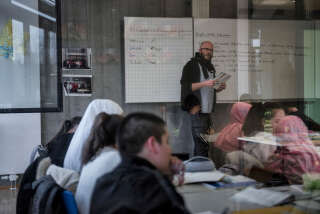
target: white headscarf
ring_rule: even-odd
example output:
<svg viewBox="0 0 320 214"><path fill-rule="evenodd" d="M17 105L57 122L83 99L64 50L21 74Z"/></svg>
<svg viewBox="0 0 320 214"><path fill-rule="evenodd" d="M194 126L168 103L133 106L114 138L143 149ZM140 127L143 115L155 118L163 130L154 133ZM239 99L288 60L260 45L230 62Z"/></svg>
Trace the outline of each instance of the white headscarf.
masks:
<svg viewBox="0 0 320 214"><path fill-rule="evenodd" d="M80 173L82 167L81 160L82 149L84 144L88 138L90 134L95 118L99 113L104 112L108 114L116 114L120 115L123 114L123 110L118 104L111 100L107 99L96 99L91 102L88 106L76 131L71 141L64 160L64 168L72 169Z"/></svg>

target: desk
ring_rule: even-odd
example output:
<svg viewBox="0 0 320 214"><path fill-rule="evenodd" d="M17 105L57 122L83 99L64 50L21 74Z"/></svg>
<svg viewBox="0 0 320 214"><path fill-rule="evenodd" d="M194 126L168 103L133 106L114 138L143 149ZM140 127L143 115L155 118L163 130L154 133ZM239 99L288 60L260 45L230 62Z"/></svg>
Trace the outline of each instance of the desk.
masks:
<svg viewBox="0 0 320 214"><path fill-rule="evenodd" d="M220 190L210 190L200 184L189 184L191 185L186 185L181 188L177 190L183 195L186 205L191 212L194 213L209 211L220 213L227 207L228 207L228 203L227 201L231 196L237 192L236 190L232 189L226 189L222 191ZM191 189L197 190L194 192L190 192L190 188Z"/></svg>
<svg viewBox="0 0 320 214"><path fill-rule="evenodd" d="M206 211L210 211L218 213L222 213L227 207L231 210L235 210L252 209L261 208L261 206L253 204L243 203L239 204L232 201L229 198L239 191L233 188L231 189L227 189L211 190L205 187L201 184L189 184L178 188L178 192L183 195L187 208L193 213L203 212Z"/></svg>
<svg viewBox="0 0 320 214"><path fill-rule="evenodd" d="M263 208L263 206L250 203L241 202L241 203L230 200L230 197L240 190L234 189L225 189L211 190L205 187L201 184L189 184L178 188L178 192L182 195L189 210L193 213L197 213L201 212L210 211L216 213L221 213L224 209L228 207L230 211L235 211L253 209ZM305 213L313 214L320 213L320 203L316 202L308 201L304 201L309 206L306 208L301 208L303 201L299 201L294 205L298 208L303 209ZM270 189L278 191L286 191L290 188L290 193L298 196L303 194L296 191L292 190L292 188L287 186L283 187L275 187Z"/></svg>
<svg viewBox="0 0 320 214"><path fill-rule="evenodd" d="M203 135L204 139L210 144L214 144L216 142L217 138L219 135L219 133L216 133L212 135ZM320 139L318 140L311 140L314 146L320 146Z"/></svg>

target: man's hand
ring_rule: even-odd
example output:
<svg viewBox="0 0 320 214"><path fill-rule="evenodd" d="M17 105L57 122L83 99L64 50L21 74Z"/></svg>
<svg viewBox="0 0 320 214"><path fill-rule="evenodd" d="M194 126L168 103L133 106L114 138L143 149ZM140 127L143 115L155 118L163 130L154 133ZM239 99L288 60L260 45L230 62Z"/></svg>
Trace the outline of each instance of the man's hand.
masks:
<svg viewBox="0 0 320 214"><path fill-rule="evenodd" d="M212 87L214 86L216 81L214 80L205 80L205 81L194 83L192 83L192 91L195 91L200 89L204 87Z"/></svg>
<svg viewBox="0 0 320 214"><path fill-rule="evenodd" d="M212 87L214 86L216 81L214 80L206 80L202 82L203 86Z"/></svg>
<svg viewBox="0 0 320 214"><path fill-rule="evenodd" d="M221 83L218 89L215 90L218 92L219 92L225 89L226 89L226 83Z"/></svg>
<svg viewBox="0 0 320 214"><path fill-rule="evenodd" d="M175 176L177 179L177 185L181 186L184 182L184 173L185 169L184 165L182 161L176 157L172 156L170 161L171 175L172 180L173 180Z"/></svg>
<svg viewBox="0 0 320 214"><path fill-rule="evenodd" d="M207 80L200 82L196 83L192 83L192 91L195 91L200 89L204 87L214 87L215 83L216 85L216 80Z"/></svg>

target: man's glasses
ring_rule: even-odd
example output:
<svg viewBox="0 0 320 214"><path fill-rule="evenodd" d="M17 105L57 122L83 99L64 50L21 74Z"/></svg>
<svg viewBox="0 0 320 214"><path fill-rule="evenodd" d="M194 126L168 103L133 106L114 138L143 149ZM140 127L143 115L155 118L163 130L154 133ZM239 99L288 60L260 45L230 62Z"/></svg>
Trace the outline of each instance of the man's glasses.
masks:
<svg viewBox="0 0 320 214"><path fill-rule="evenodd" d="M207 48L201 48L199 49L208 51L213 52L213 49Z"/></svg>

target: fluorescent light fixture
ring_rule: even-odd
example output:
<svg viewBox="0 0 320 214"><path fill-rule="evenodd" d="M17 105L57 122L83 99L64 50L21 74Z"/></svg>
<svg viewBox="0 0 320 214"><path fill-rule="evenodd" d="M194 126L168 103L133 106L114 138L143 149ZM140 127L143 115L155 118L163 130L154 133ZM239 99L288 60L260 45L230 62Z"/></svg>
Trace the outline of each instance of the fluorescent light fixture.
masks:
<svg viewBox="0 0 320 214"><path fill-rule="evenodd" d="M46 14L32 8L20 3L15 0L11 0L11 3L16 6L26 10L30 12L43 17L54 22L56 22L56 18L50 16Z"/></svg>
<svg viewBox="0 0 320 214"><path fill-rule="evenodd" d="M291 4L295 2L291 0L264 0L259 4L264 5L270 5L277 6Z"/></svg>
<svg viewBox="0 0 320 214"><path fill-rule="evenodd" d="M43 2L49 5L50 6L55 6L56 3L55 0L40 0Z"/></svg>

